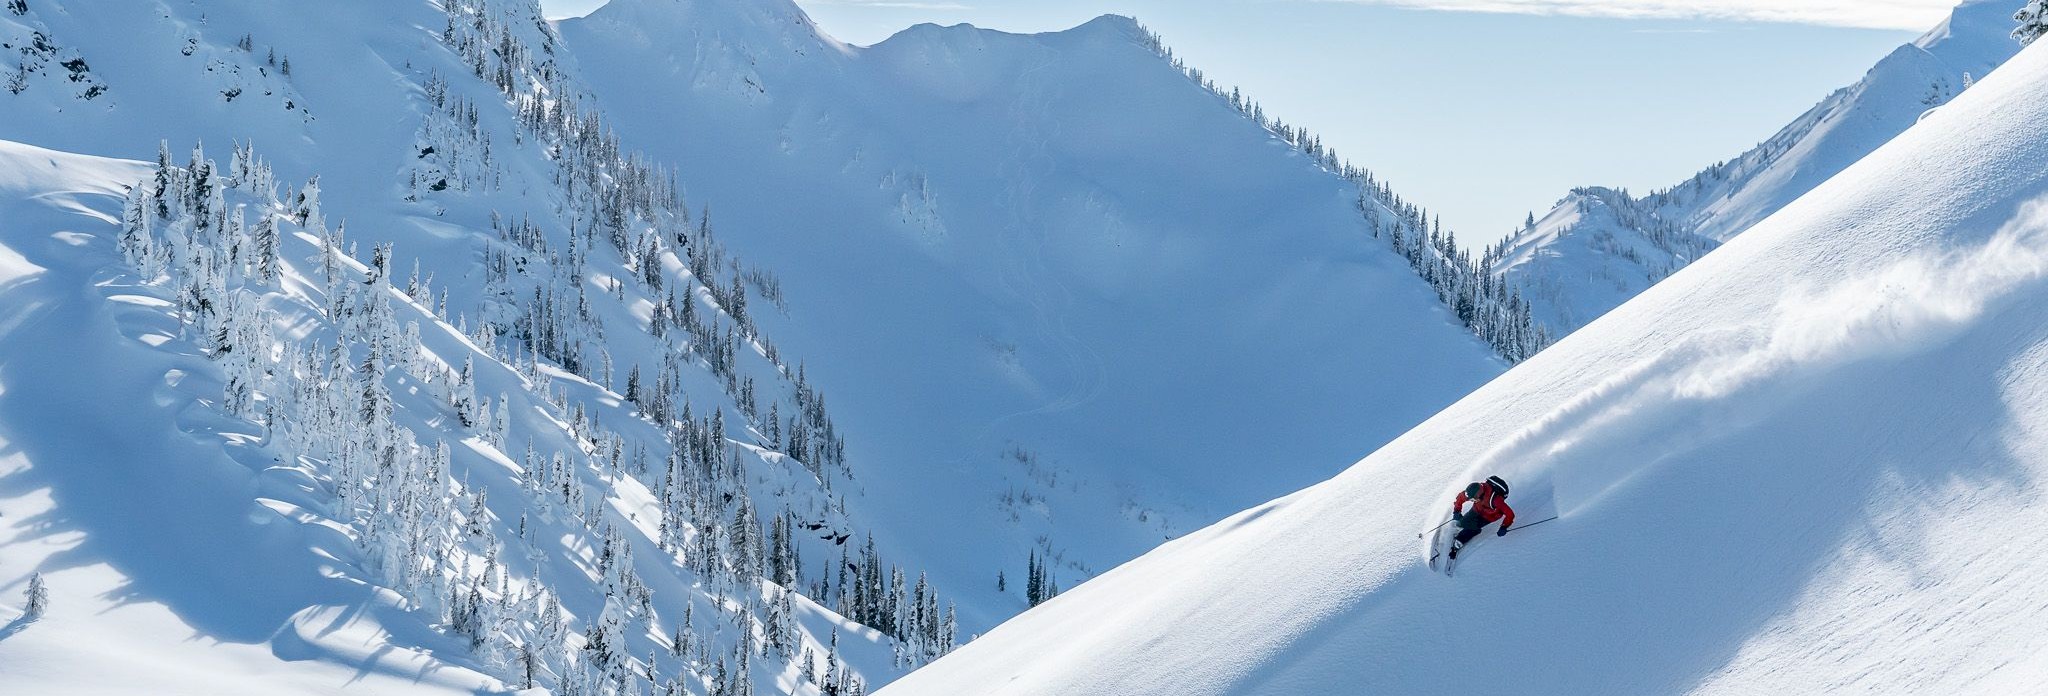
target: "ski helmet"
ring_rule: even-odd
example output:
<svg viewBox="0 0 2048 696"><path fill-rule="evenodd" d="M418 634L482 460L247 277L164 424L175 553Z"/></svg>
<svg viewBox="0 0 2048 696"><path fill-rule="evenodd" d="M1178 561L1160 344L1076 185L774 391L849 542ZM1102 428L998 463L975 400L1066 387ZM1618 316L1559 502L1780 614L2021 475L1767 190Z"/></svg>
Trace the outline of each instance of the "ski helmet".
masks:
<svg viewBox="0 0 2048 696"><path fill-rule="evenodd" d="M1486 482L1495 489L1502 498L1508 497L1510 489L1506 481L1498 476L1489 476Z"/></svg>
<svg viewBox="0 0 2048 696"><path fill-rule="evenodd" d="M1464 493L1467 498L1478 498L1481 492L1481 483L1477 482L1471 482L1466 488Z"/></svg>

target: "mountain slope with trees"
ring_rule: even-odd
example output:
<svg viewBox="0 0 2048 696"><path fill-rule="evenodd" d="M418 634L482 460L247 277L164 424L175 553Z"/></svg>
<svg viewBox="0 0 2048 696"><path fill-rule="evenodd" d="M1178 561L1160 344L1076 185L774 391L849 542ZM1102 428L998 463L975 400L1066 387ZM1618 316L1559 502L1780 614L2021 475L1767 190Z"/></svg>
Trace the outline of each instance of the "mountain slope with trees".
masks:
<svg viewBox="0 0 2048 696"><path fill-rule="evenodd" d="M2048 138L2048 47L2037 43L1895 139L1714 252L1459 402L1328 482L1245 511L1077 587L884 689L884 694L1126 694L1427 693L1495 683L1523 693L2004 693L2048 680L2048 639L2026 629L2041 620L2048 573L2022 530L2048 518L2041 491L2048 460ZM1453 579L1425 568L1423 533L1445 519L1456 492L1490 474L1509 479L1522 530L1468 545Z"/></svg>
<svg viewBox="0 0 2048 696"><path fill-rule="evenodd" d="M889 463L862 478L877 516L900 536L928 539L953 562L933 571L944 586L984 592L997 617L1029 606L1028 562L1037 557L1060 588L1237 509L1328 475L1322 463L1376 446L1505 367L1489 339L1513 346L1508 312L1487 312L1503 285L1484 284L1419 208L1325 149L1313 136L1204 81L1131 18L1104 16L1072 30L1036 36L921 24L868 48L830 39L788 2L618 0L560 27L567 53L618 130L660 160L679 162L678 179L729 234L731 247L777 269L793 304L783 346L802 347L821 385L862 406L845 417L861 459Z"/></svg>
<svg viewBox="0 0 2048 696"><path fill-rule="evenodd" d="M0 257L20 319L1 323L0 481L0 582L7 609L40 610L0 630L0 685L29 692L172 690L250 692L550 690L565 693L857 693L889 680L1104 568L1254 500L1327 475L1317 464L1375 447L1501 370L1499 318L1453 300L1489 297L1410 206L1326 152L1304 131L1259 119L1184 69L1131 20L1112 18L1044 37L921 26L885 46L854 50L820 35L786 2L643 3L707 63L679 74L667 57L614 66L616 46L543 20L534 2L491 0L323 3L24 0L0 5L0 39L24 59L0 70Z"/></svg>

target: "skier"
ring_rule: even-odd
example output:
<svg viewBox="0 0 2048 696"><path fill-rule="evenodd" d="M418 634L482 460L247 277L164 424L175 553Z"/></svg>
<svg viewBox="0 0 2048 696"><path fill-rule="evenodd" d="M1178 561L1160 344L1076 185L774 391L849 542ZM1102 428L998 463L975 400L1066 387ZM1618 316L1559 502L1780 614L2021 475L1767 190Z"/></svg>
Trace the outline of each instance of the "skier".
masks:
<svg viewBox="0 0 2048 696"><path fill-rule="evenodd" d="M1505 501L1510 491L1506 481L1498 476L1490 476L1483 482L1473 482L1455 498L1452 515L1457 521L1460 531L1455 537L1449 554L1452 559L1457 558L1460 548L1479 534L1484 526L1497 520L1502 521L1496 534L1503 537L1514 523L1515 514ZM1471 504L1469 511L1465 507L1469 500Z"/></svg>

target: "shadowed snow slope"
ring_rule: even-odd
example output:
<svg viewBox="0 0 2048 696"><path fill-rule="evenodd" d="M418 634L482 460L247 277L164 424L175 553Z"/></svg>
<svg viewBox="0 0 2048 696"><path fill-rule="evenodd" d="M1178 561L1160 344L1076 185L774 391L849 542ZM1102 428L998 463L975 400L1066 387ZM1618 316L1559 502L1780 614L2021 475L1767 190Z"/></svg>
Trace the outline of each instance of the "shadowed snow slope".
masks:
<svg viewBox="0 0 2048 696"><path fill-rule="evenodd" d="M116 281L107 227L118 226L124 183L143 180L149 170L142 163L73 155L0 141L0 307L0 454L0 561L0 612L13 622L0 626L0 682L9 693L142 693L163 690L231 694L314 692L354 684L378 693L407 689L475 692L490 683L475 673L436 664L428 655L455 642L390 619L395 613L373 588L334 570L337 533L266 511L258 497L300 501L304 494L255 444L254 427L216 415L199 400L220 390L207 361L184 342L172 340L178 324L167 303ZM52 614L37 623L15 617L22 586L31 570L50 576Z"/></svg>
<svg viewBox="0 0 2048 696"><path fill-rule="evenodd" d="M706 206L735 249L776 269L792 299L791 322L778 341L803 352L816 379L847 405L850 457L878 463L862 471L871 511L931 560L935 582L963 593L963 618L974 631L986 605L1021 611L1019 593L994 594L997 570L1019 579L1032 546L1050 547L1063 586L1244 507L1328 477L1328 464L1378 447L1503 369L1363 223L1356 189L1251 122L1144 46L1135 21L1109 15L1062 33L1019 35L962 26L917 25L873 47L849 47L818 33L792 4L730 0L616 0L588 17L559 25L588 84L620 131L662 160L677 163L693 203Z"/></svg>
<svg viewBox="0 0 2048 696"><path fill-rule="evenodd" d="M2048 459L2048 91L2048 47L2035 46L1887 145L1709 256L1451 407L1331 481L1225 520L1086 583L886 689L884 694L1076 694L1453 693L1473 684L1507 685L1517 693L1819 692L1992 693L2048 681L2048 637L2033 629L2043 618L2044 564L2028 533L2048 522L2041 481ZM1441 520L1457 487L1488 472L1510 478L1524 522L1560 513L1563 519L1502 538L1482 537L1452 580L1425 570L1417 532Z"/></svg>

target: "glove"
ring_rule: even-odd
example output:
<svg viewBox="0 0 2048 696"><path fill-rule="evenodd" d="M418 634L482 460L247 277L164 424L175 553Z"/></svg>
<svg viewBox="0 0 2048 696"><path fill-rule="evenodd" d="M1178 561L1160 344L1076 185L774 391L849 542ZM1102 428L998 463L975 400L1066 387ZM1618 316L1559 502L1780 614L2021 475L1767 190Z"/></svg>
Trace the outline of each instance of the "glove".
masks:
<svg viewBox="0 0 2048 696"><path fill-rule="evenodd" d="M1510 529L1506 527L1502 527L1497 530L1497 536L1505 536Z"/></svg>

